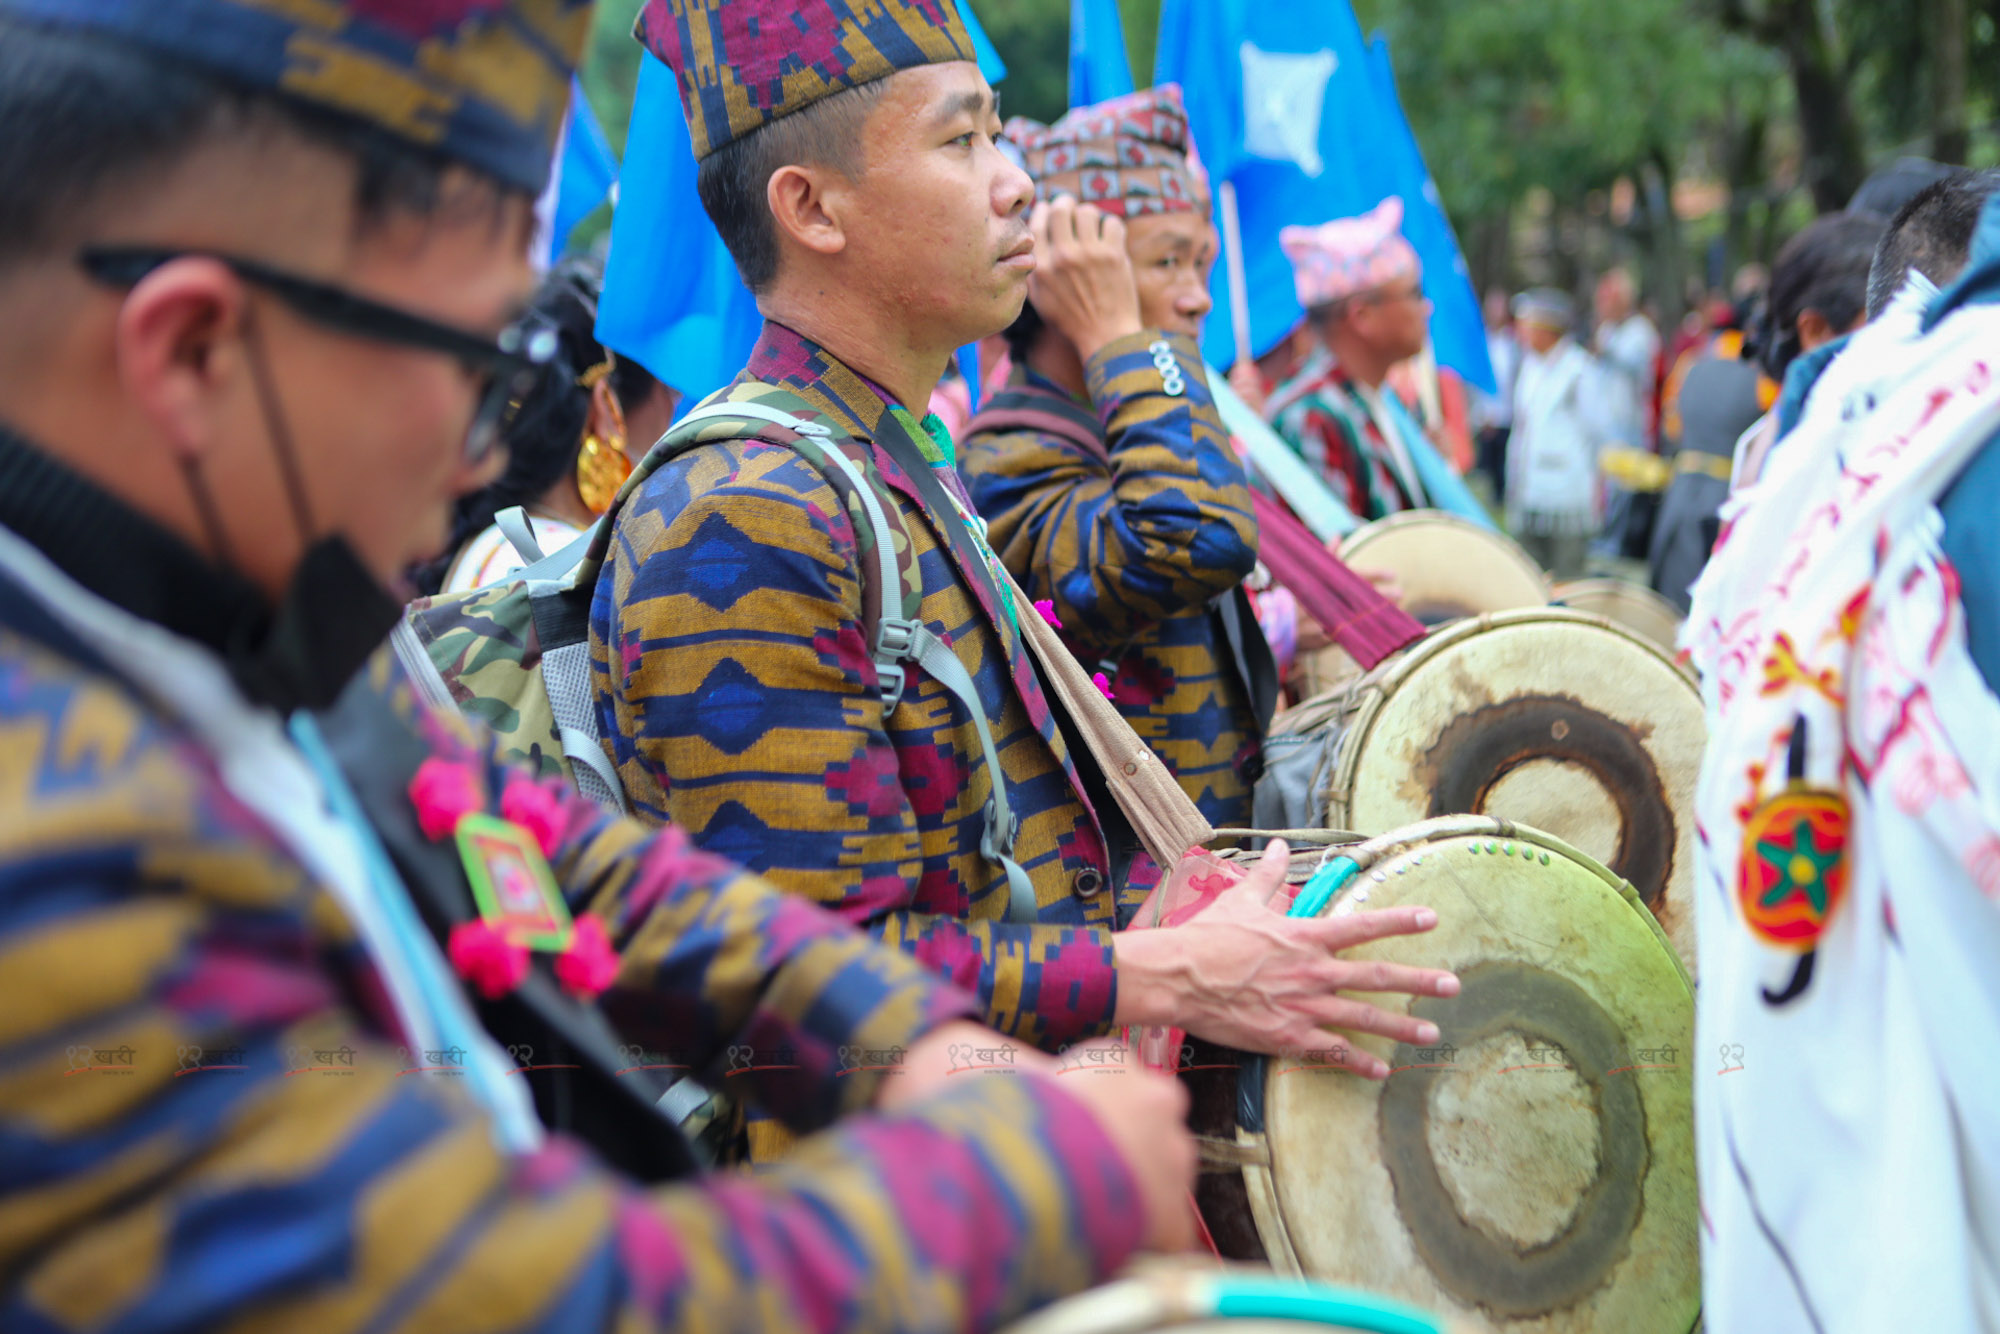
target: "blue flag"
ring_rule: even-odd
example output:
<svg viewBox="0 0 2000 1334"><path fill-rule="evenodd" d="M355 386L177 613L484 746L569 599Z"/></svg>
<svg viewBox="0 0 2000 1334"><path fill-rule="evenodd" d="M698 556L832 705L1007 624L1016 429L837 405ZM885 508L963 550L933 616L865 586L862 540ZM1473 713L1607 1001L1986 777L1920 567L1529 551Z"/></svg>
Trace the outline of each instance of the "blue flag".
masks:
<svg viewBox="0 0 2000 1334"><path fill-rule="evenodd" d="M764 319L698 198L697 169L673 71L648 52L643 54L626 148L625 170L613 222L595 334L603 345L640 363L657 378L683 393L681 412L733 380L746 363ZM989 84L1004 78L1005 68L965 3L959 6Z"/></svg>
<svg viewBox="0 0 2000 1334"><path fill-rule="evenodd" d="M579 83L573 82L569 116L551 184L553 199L547 260L552 264L560 259L576 226L606 199L617 179L618 161Z"/></svg>
<svg viewBox="0 0 2000 1334"><path fill-rule="evenodd" d="M1366 212L1391 194L1405 194L1406 216L1423 210L1421 156L1414 174L1406 161L1416 150L1400 108L1385 95L1347 0L1163 0L1155 82L1178 82L1184 90L1194 142L1215 182L1232 181L1239 207L1250 310L1252 353L1265 352L1295 327L1303 315L1277 234L1285 225L1310 225ZM1447 259L1409 233L1425 263L1425 283L1442 315L1477 303L1446 226ZM1217 264L1212 282L1216 306L1205 331L1204 350L1209 363L1226 367L1236 361L1225 264ZM1483 335L1470 348L1445 341L1434 318L1438 359L1476 386L1492 386ZM1402 145L1410 151L1384 151L1384 145Z"/></svg>
<svg viewBox="0 0 2000 1334"><path fill-rule="evenodd" d="M1075 109L1136 91L1116 0L1072 0L1068 64L1068 105Z"/></svg>
<svg viewBox="0 0 2000 1334"><path fill-rule="evenodd" d="M971 5L964 0L959 0L958 9L974 48L976 62L989 85L997 85L1006 77L1007 68L974 14Z"/></svg>
<svg viewBox="0 0 2000 1334"><path fill-rule="evenodd" d="M596 329L598 340L681 392L689 406L731 381L743 366L762 326L762 317L698 198L696 165L673 71L648 52L642 58L626 152L626 169L614 218Z"/></svg>

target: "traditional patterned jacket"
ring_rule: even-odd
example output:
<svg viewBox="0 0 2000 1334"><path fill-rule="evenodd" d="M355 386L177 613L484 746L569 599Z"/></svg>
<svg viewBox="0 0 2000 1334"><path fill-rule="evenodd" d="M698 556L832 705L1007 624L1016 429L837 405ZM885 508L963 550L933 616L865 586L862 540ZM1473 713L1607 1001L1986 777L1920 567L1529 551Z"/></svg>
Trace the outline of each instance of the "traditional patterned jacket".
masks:
<svg viewBox="0 0 2000 1334"><path fill-rule="evenodd" d="M1119 711L1154 750L1211 822L1218 827L1248 825L1264 727L1276 698L1276 669L1240 585L1257 560L1257 533L1246 476L1207 392L1198 351L1191 340L1146 332L1109 345L1085 366L1089 403L1080 403L1050 380L1026 369L971 422L959 464L997 550L1032 598L1052 601L1066 642L1085 664L1104 667ZM1176 366L1175 378L1163 382L1162 365Z"/></svg>
<svg viewBox="0 0 2000 1334"><path fill-rule="evenodd" d="M640 1124L650 1092L605 1119L570 1117L595 1143L553 1133L523 1154L497 1148L495 1117L412 1040L362 921L312 868L362 842L310 802L274 801L242 767L252 732L283 745L278 715L233 694L235 713L210 708L231 610L255 595L110 498L0 432L0 979L0 1327L10 1331L258 1328L332 1330L952 1329L989 1326L1120 1264L1135 1244L1136 1192L1068 1095L1020 1080L972 1080L931 1105L812 1136L780 1171L643 1187L691 1170L686 1148L657 1116L651 1144L618 1144L602 1132ZM646 1077L622 1066L678 1064L748 1093L804 1130L870 1101L876 1077L846 1049L893 1050L971 1004L823 912L688 846L574 799L564 806L553 867L575 910L598 914L624 956L609 1002L625 1023L623 1052L597 1012L549 988L522 990L480 1016L519 1064L558 1067L536 1076L543 1123L567 1119L542 1094L613 1103L604 1081ZM328 720L366 727L370 754L442 754L474 766L490 796L504 779L464 723L426 714L381 660ZM400 867L415 867L413 806L374 825ZM463 870L409 890L430 911L467 897ZM381 776L352 770L353 791L378 816ZM539 1025L552 1047L523 1050L512 1035ZM602 1154L624 1154L637 1175L607 1171ZM168 680L166 660L214 665Z"/></svg>
<svg viewBox="0 0 2000 1334"><path fill-rule="evenodd" d="M1396 450L1388 435L1400 429L1395 420L1379 421L1358 386L1323 349L1272 395L1266 410L1277 433L1316 466L1353 514L1366 522L1427 504L1423 487L1405 450Z"/></svg>
<svg viewBox="0 0 2000 1334"><path fill-rule="evenodd" d="M1108 1028L1116 1005L1110 933L1118 909L1133 910L1140 892L1115 884L1105 836L1020 638L1016 613L987 590L984 554L963 523L942 523L925 511L910 469L929 467L970 516L941 424L917 420L831 354L785 327L769 323L731 397L754 397L764 385L782 386L870 449L883 496L900 516L924 590L920 618L948 643L973 680L992 727L1004 775L987 773L971 720L943 687L913 663L900 703L886 715L865 627L862 537L832 488L797 452L778 444L728 440L701 445L662 467L621 509L592 614L591 645L601 729L636 813L688 829L701 844L874 930L978 995L993 1026L1049 1047ZM1009 891L1001 868L981 854L986 799L997 776L1005 779L1020 824L1014 855L1034 884L1037 920L1008 921Z"/></svg>

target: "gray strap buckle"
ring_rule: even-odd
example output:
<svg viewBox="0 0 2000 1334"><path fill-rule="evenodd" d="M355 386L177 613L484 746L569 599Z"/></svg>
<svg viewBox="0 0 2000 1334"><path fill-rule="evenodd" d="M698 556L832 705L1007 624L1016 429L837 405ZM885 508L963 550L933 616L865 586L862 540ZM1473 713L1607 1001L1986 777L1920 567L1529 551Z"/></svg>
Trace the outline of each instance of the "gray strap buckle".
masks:
<svg viewBox="0 0 2000 1334"><path fill-rule="evenodd" d="M996 799L989 797L985 810L985 826L981 842L981 853L987 860L997 862L1012 855L1019 832L1020 818L1010 808L1003 815ZM995 774L995 782L1000 780Z"/></svg>
<svg viewBox="0 0 2000 1334"><path fill-rule="evenodd" d="M875 657L885 713L897 708L906 687L907 674L901 663L916 657L916 636L921 627L919 622L904 619L884 617L878 627Z"/></svg>

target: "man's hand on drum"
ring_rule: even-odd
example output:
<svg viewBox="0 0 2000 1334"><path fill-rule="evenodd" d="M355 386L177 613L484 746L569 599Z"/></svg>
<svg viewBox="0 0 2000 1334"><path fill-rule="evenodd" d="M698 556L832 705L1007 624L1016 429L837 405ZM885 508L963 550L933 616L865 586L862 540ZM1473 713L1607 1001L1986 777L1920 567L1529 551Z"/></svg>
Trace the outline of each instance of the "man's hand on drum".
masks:
<svg viewBox="0 0 2000 1334"><path fill-rule="evenodd" d="M1147 1222L1145 1249L1162 1252L1188 1250L1195 1242L1191 1196L1197 1169L1196 1146L1187 1128L1188 1094L1179 1079L1144 1068L1131 1059L1095 1061L1085 1058L1092 1047L1116 1048L1123 1045L1107 1038L1070 1049L1062 1066L1054 1057L968 1020L934 1029L910 1047L897 1073L884 1079L875 1106L887 1112L953 1088L956 1077L1049 1079L1082 1102L1136 1180ZM1008 1062L973 1073L954 1057L954 1048L973 1048L984 1053L1011 1047ZM1057 1078L1065 1067L1076 1074L1074 1078Z"/></svg>
<svg viewBox="0 0 2000 1334"><path fill-rule="evenodd" d="M1386 1078L1390 1068L1383 1060L1329 1034L1328 1029L1370 1034L1426 1046L1440 1040L1436 1025L1347 996L1343 992L1398 992L1418 996L1455 996L1459 980L1448 971L1380 962L1341 959L1338 952L1375 940L1430 931L1437 923L1433 909L1411 906L1314 918L1285 917L1292 896L1284 882L1289 853L1281 842L1274 842L1247 878L1222 893L1203 913L1178 926L1121 932L1114 938L1119 975L1117 1017L1120 1024L1176 1027L1216 1044L1263 1053L1314 1052L1320 1060L1371 1078Z"/></svg>

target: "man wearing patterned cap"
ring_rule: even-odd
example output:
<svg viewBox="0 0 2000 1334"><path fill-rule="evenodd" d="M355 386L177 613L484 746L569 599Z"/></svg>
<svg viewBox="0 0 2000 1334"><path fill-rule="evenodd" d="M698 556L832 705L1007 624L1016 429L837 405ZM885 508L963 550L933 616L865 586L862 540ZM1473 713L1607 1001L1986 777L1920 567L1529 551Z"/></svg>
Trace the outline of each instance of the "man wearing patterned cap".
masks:
<svg viewBox="0 0 2000 1334"><path fill-rule="evenodd" d="M709 441L667 462L631 497L614 529L592 616L591 643L601 728L633 806L866 925L977 992L996 1027L1050 1047L1123 1023L1175 1025L1230 1045L1267 1050L1321 1044L1321 1023L1406 1034L1410 1021L1334 995L1356 968L1333 956L1351 937L1270 910L1276 862L1187 926L1113 935L1142 898L1108 804L1095 807L1022 643L1018 605L957 475L955 445L936 418L916 419L956 348L1003 329L1017 317L1035 264L1030 178L998 151L998 112L953 1L651 0L638 35L678 76L706 206L768 321L743 376L720 396L776 408L838 436L866 488L847 497L799 450L765 438ZM1126 293L1127 325L1103 330L1091 363L1135 419L1170 414L1202 391L1192 343L1139 333ZM871 503L893 520L906 587L883 589L859 514ZM1090 262L1071 279L1132 282L1123 265ZM1394 987L1451 987L1441 973L1411 970ZM1372 918L1365 932L1411 930L1416 918ZM1379 1076L1387 1067L1356 1048L1354 1067ZM1064 247L1086 245L1071 209Z"/></svg>
<svg viewBox="0 0 2000 1334"><path fill-rule="evenodd" d="M1008 333L1015 367L1012 383L971 422L959 464L996 547L1032 598L1050 602L1064 639L1085 663L1102 664L1113 700L1215 827L1248 826L1263 732L1276 701L1276 669L1241 584L1256 563L1256 532L1247 480L1207 390L1198 351L1214 242L1188 169L1186 120L1178 88L1169 86L1072 112L1052 127L1017 119L1005 129L1036 185L1035 230L1039 260L1022 316ZM1147 375L1148 360L1173 374Z"/></svg>
<svg viewBox="0 0 2000 1334"><path fill-rule="evenodd" d="M1423 350L1432 306L1423 291L1421 264L1413 247L1400 233L1404 204L1393 195L1367 214L1311 227L1286 227L1279 240L1292 262L1298 297L1318 346L1314 357L1272 395L1267 410L1279 434L1317 466L1354 514L1367 521L1429 504L1411 449L1421 430L1384 383L1391 368Z"/></svg>
<svg viewBox="0 0 2000 1334"><path fill-rule="evenodd" d="M534 210L590 9L571 0L261 3L256 0L0 0L0 662L0 904L8 1016L0 1081L0 1328L644 1330L758 1325L812 1331L989 1326L1103 1276L1145 1240L1177 1241L1194 1157L1170 1080L1059 1081L1024 1050L1014 1078L947 1081L950 1053L1003 1040L964 1021L971 1000L822 912L711 857L501 769L486 738L422 706L390 658L367 659L398 616L400 572L444 543L453 499L491 479L500 413L550 351L545 331L520 323ZM884 1109L812 1139L787 1170L758 1180L704 1181L642 1066L686 1065L719 1082L740 1049L790 1052L730 1082L806 1131L872 1104ZM604 1014L657 1055L622 1053Z"/></svg>

